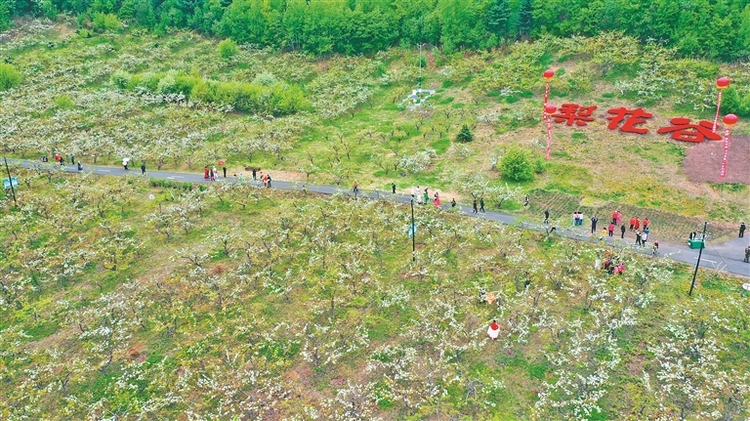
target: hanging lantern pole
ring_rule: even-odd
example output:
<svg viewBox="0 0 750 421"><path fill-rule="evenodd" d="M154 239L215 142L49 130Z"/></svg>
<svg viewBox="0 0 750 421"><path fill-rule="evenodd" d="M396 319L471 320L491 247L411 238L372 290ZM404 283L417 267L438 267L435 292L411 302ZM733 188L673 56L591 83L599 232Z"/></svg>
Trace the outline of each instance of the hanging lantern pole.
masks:
<svg viewBox="0 0 750 421"><path fill-rule="evenodd" d="M554 70L550 69L543 71L543 77L545 80L545 87L544 102L543 106L546 106L548 104L548 100L550 91L550 82L552 78L553 78L555 74Z"/></svg>
<svg viewBox="0 0 750 421"><path fill-rule="evenodd" d="M712 129L713 133L716 133L717 128L721 102L722 98L722 91L730 85L730 79L726 77L722 77L716 80L716 85L718 90L717 103L717 107Z"/></svg>
<svg viewBox="0 0 750 421"><path fill-rule="evenodd" d="M544 108L544 118L546 123L547 137L547 143L545 157L546 155L546 160L550 160L550 152L552 139L551 136L551 115L556 111L557 107L551 104L546 104Z"/></svg>
<svg viewBox="0 0 750 421"><path fill-rule="evenodd" d="M723 122L725 126L724 137L724 144L722 165L720 175L721 179L726 177L726 172L728 153L730 142L730 135L732 126L737 123L738 119L736 115L732 114L728 114L723 117Z"/></svg>

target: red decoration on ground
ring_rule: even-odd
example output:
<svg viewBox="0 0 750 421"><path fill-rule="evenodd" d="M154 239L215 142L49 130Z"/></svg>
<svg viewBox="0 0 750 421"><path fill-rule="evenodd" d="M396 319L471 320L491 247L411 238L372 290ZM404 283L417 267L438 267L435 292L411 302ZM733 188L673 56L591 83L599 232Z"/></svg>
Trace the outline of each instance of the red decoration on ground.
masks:
<svg viewBox="0 0 750 421"><path fill-rule="evenodd" d="M730 82L730 79L726 77L722 77L718 79L717 78L716 84L718 89L723 89L729 86Z"/></svg>
<svg viewBox="0 0 750 421"><path fill-rule="evenodd" d="M223 160L219 160L218 163L220 166L224 166L225 165L225 161Z"/></svg>
<svg viewBox="0 0 750 421"><path fill-rule="evenodd" d="M572 126L574 122L577 126L586 126L590 122L594 121L592 115L597 106L584 107L574 103L565 103L560 106L559 113L550 115L557 123L566 122L566 125Z"/></svg>
<svg viewBox="0 0 750 421"><path fill-rule="evenodd" d="M555 105L549 104L544 107L544 111L548 114L553 114L557 109L557 107Z"/></svg>
<svg viewBox="0 0 750 421"><path fill-rule="evenodd" d="M638 108L633 110L622 107L617 108L608 109L608 113L614 115L606 118L611 121L607 129L613 130L617 129L619 124L624 120L623 125L618 129L623 132L640 134L644 134L648 132L648 129L634 127L637 125L646 123L646 118L653 118L652 114L647 112L642 108Z"/></svg>
<svg viewBox="0 0 750 421"><path fill-rule="evenodd" d="M690 118L677 117L670 120L672 126L668 127L664 127L657 130L658 134L672 133L672 139L689 142L700 143L706 138L710 140L722 140L722 136L713 132L712 131L712 122L704 120L702 120L697 124L690 124Z"/></svg>
<svg viewBox="0 0 750 421"><path fill-rule="evenodd" d="M554 70L550 69L543 71L543 77L548 80L554 77L555 73Z"/></svg>

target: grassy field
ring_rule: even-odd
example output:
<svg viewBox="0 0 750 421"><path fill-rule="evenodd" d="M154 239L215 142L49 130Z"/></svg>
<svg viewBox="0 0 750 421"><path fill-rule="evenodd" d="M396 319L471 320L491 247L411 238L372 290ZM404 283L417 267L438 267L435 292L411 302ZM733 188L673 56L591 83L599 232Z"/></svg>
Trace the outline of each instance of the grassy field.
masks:
<svg viewBox="0 0 750 421"><path fill-rule="evenodd" d="M575 196L578 203L542 199L557 215L569 214L577 207L627 207L639 215L658 214L667 240L683 240L683 228L711 220L720 239L741 220L750 220L747 207L750 191L744 183L733 183L728 188L689 180L681 163L690 145L654 133L674 116L713 119L714 83L717 75L729 75L740 96L750 95L750 77L744 65L723 65L699 60L671 58L673 53L655 45L634 47L628 38L605 35L589 39L547 39L531 44L517 44L493 53L442 55L437 49L425 52L422 87L437 90L421 107L410 109L401 106L419 79L417 52L397 48L369 57L311 57L244 48L234 57L221 58L214 41L183 31L159 38L139 31L79 38L66 26L32 22L6 35L0 54L24 74L23 84L2 96L4 148L12 156L36 157L41 153L73 154L84 161L118 165L125 155L150 166L198 172L224 158L231 174L239 174L247 167L259 167L282 179L346 185L356 182L365 189L388 189L393 181L402 192L416 185L442 191L444 196L470 203L470 178L483 176L491 186L511 185L541 198L565 194ZM287 116L248 114L214 103L199 102L160 93L159 82L181 74L209 81L268 83L301 88L309 107L304 111ZM509 147L519 146L542 160L546 141L540 110L544 87L540 74L546 67L558 70L551 84L551 103L575 102L598 107L589 126L575 129L558 123L553 126L552 160L540 163L535 179L520 184L499 173L496 166ZM647 124L647 135L628 135L607 129L606 110L615 106L644 107L655 116ZM463 145L454 139L463 124L471 128L475 141ZM733 129L736 137L749 135L743 120ZM130 87L118 88L117 80L125 74ZM510 200L509 209L518 208L518 201Z"/></svg>
<svg viewBox="0 0 750 421"><path fill-rule="evenodd" d="M18 208L3 200L0 237L0 416L6 420L120 419L229 420L273 419L392 420L480 419L485 420L573 419L604 420L747 418L748 389L749 296L739 287L742 280L711 271L701 272L695 296L686 297L692 268L615 249L613 259L626 265L624 275L611 275L593 266L609 252L597 246L465 218L429 207L417 209L417 251L412 261L408 208L400 205L340 197L326 198L241 185L228 187L151 183L137 177L117 178L21 172L28 184L20 188ZM494 342L484 333L494 317L500 325L500 337ZM498 298L493 304L480 299L483 289Z"/></svg>

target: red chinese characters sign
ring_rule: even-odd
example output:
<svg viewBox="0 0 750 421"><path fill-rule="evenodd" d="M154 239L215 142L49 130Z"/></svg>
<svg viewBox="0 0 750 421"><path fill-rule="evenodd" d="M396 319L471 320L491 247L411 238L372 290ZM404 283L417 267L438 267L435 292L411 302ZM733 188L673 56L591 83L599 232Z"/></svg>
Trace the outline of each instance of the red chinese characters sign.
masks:
<svg viewBox="0 0 750 421"><path fill-rule="evenodd" d="M663 127L657 130L658 135L671 133L672 139L689 142L699 143L706 139L711 140L722 140L722 136L712 131L713 122L702 120L696 124L692 124L689 118L677 117L670 120L671 126ZM610 122L608 126L608 130L618 130L627 133L643 134L648 133L648 129L642 126L654 116L642 108L630 109L623 107L609 109L607 118ZM561 105L557 113L549 116L557 123L564 123L569 126L585 126L594 120L593 112L597 109L597 106L584 106L574 103L567 103Z"/></svg>

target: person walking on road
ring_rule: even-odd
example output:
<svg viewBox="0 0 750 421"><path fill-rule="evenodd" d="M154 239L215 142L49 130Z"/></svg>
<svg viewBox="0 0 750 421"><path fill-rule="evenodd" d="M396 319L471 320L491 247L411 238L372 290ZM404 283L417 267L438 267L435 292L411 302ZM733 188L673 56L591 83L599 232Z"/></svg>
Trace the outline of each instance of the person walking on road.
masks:
<svg viewBox="0 0 750 421"><path fill-rule="evenodd" d="M473 201L473 213L478 213L477 202L477 201L475 198Z"/></svg>
<svg viewBox="0 0 750 421"><path fill-rule="evenodd" d="M484 198L480 198L480 203L479 201L480 207L479 211L480 210L483 213L485 213L485 211L484 207L485 203L483 199Z"/></svg>
<svg viewBox="0 0 750 421"><path fill-rule="evenodd" d="M79 161L78 160L77 166L78 172L81 172L83 169L82 163Z"/></svg>
<svg viewBox="0 0 750 421"><path fill-rule="evenodd" d="M595 216L597 215L595 215L590 218L591 220L591 234L594 234L596 230L597 227L598 217Z"/></svg>
<svg viewBox="0 0 750 421"><path fill-rule="evenodd" d="M453 199L452 197L451 203L451 207L454 208L455 208L457 204L454 197Z"/></svg>
<svg viewBox="0 0 750 421"><path fill-rule="evenodd" d="M256 178L257 172L256 168L253 168L252 171L252 175L253 181L254 181L258 180Z"/></svg>
<svg viewBox="0 0 750 421"><path fill-rule="evenodd" d="M739 238L743 238L744 237L744 233L746 229L746 226L744 222L741 222L739 229Z"/></svg>
<svg viewBox="0 0 750 421"><path fill-rule="evenodd" d="M644 245L642 243L642 238L641 233L639 230L635 230L636 239L635 244L640 246Z"/></svg>
<svg viewBox="0 0 750 421"><path fill-rule="evenodd" d="M353 192L356 199L359 190L358 185L359 184L355 181L353 185Z"/></svg>
<svg viewBox="0 0 750 421"><path fill-rule="evenodd" d="M223 168L222 166L223 174L223 178L227 179L226 178L226 174L227 170L225 166Z"/></svg>
<svg viewBox="0 0 750 421"><path fill-rule="evenodd" d="M616 225L612 222L611 222L608 227L608 235L609 237L613 237L615 226Z"/></svg>
<svg viewBox="0 0 750 421"><path fill-rule="evenodd" d="M125 171L128 171L129 160L126 158L124 159L123 159L122 163Z"/></svg>
<svg viewBox="0 0 750 421"><path fill-rule="evenodd" d="M622 224L621 227L621 239L624 239L624 235L626 230L626 228L625 224Z"/></svg>
<svg viewBox="0 0 750 421"><path fill-rule="evenodd" d="M744 253L744 259L743 261L747 263L750 263L750 246L749 246L745 248Z"/></svg>
<svg viewBox="0 0 750 421"><path fill-rule="evenodd" d="M142 162L141 166L140 166L142 173L142 175L145 175L146 171L146 167L145 162L146 161Z"/></svg>
<svg viewBox="0 0 750 421"><path fill-rule="evenodd" d="M549 222L549 210L547 207L544 212L544 216L545 216L543 223L546 224L550 223Z"/></svg>
<svg viewBox="0 0 750 421"><path fill-rule="evenodd" d="M392 183L391 188L392 186L392 194L396 194L396 183Z"/></svg>

